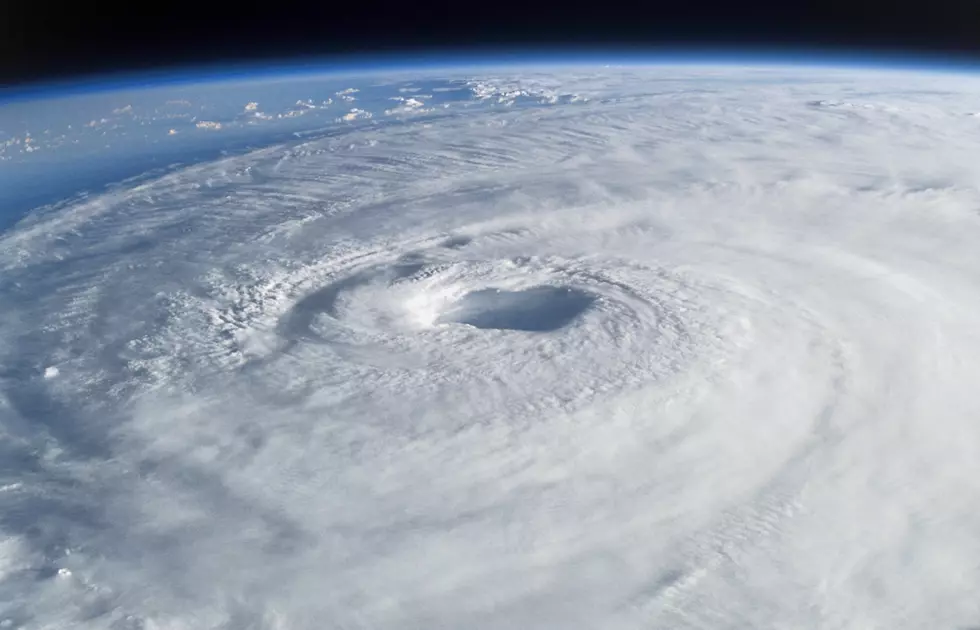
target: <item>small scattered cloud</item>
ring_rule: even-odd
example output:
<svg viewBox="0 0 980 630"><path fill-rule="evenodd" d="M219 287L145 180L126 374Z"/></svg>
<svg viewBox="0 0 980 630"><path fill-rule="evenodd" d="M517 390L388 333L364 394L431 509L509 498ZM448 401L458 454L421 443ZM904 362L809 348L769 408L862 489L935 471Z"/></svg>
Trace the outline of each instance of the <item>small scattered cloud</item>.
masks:
<svg viewBox="0 0 980 630"><path fill-rule="evenodd" d="M248 119L248 124L255 124L255 119L262 120L269 120L274 118L274 117L259 110L259 103L254 101L245 104L244 112Z"/></svg>
<svg viewBox="0 0 980 630"><path fill-rule="evenodd" d="M392 97L389 99L401 102L401 106L390 109L384 111L386 115L419 113L423 113L433 111L432 109L423 109L424 105L423 101L416 98Z"/></svg>
<svg viewBox="0 0 980 630"><path fill-rule="evenodd" d="M486 81L472 81L467 83L473 95L477 100L494 102L507 106L511 106L517 103L519 99L532 99L541 104L555 105L561 103L577 102L588 100L576 94L563 93L547 86L531 83L518 82L502 83L497 83Z"/></svg>
<svg viewBox="0 0 980 630"><path fill-rule="evenodd" d="M222 124L220 122L208 121L198 121L196 124L196 128L217 130L222 128Z"/></svg>
<svg viewBox="0 0 980 630"><path fill-rule="evenodd" d="M357 99L352 95L360 91L355 88L348 88L335 93L342 100L348 102L353 102Z"/></svg>
<svg viewBox="0 0 980 630"><path fill-rule="evenodd" d="M339 119L338 120L348 121L352 121L360 119L368 119L372 118L372 114L370 112L356 108L352 108L350 111Z"/></svg>
<svg viewBox="0 0 980 630"><path fill-rule="evenodd" d="M394 97L390 97L389 100L397 101L403 103L403 106L409 108L421 107L425 104L417 98L408 98L397 96Z"/></svg>

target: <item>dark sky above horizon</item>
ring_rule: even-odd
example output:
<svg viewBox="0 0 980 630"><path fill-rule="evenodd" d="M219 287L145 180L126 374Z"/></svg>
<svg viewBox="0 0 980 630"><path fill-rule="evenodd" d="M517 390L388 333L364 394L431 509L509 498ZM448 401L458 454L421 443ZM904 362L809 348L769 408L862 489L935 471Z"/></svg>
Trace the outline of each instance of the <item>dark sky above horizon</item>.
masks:
<svg viewBox="0 0 980 630"><path fill-rule="evenodd" d="M461 2L440 5L416 1L370 3L316 2L253 3L179 2L118 4L98 0L70 5L52 0L7 0L0 9L0 86L20 85L40 80L70 79L121 71L187 67L202 63L253 62L269 58L280 60L362 54L454 54L458 50L487 51L502 48L596 50L612 48L631 51L713 48L748 48L759 51L825 50L834 53L926 55L980 61L980 3L973 0L935 0L913 4L881 0L766 2L630 2L619 0L596 3L550 2Z"/></svg>

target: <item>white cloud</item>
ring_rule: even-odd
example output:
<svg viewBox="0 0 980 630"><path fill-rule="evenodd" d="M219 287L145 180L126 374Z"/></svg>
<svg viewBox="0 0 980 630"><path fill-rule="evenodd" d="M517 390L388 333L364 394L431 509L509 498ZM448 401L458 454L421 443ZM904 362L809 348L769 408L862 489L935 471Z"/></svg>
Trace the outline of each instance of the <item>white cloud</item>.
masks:
<svg viewBox="0 0 980 630"><path fill-rule="evenodd" d="M394 97L389 100L396 100L401 102L401 106L385 110L385 115L410 114L416 114L427 113L433 111L432 109L423 109L424 102L415 98L410 98Z"/></svg>
<svg viewBox="0 0 980 630"><path fill-rule="evenodd" d="M419 99L424 97L413 97L409 98L397 96L393 97L390 97L389 100L393 100L402 103L404 107L409 108L418 107L422 107L425 103Z"/></svg>
<svg viewBox="0 0 980 630"><path fill-rule="evenodd" d="M352 95L360 91L355 88L348 88L343 90L336 92L336 94L342 101L349 102L354 102L358 99Z"/></svg>
<svg viewBox="0 0 980 630"><path fill-rule="evenodd" d="M214 130L218 130L222 128L222 123L214 121L199 121L195 123L197 128Z"/></svg>
<svg viewBox="0 0 980 630"><path fill-rule="evenodd" d="M31 465L0 467L0 596L11 623L54 628L310 628L335 627L408 628L798 628L857 625L878 628L964 628L977 624L980 402L973 393L980 368L980 234L976 118L965 116L980 100L976 77L845 71L706 69L683 66L479 78L487 100L422 122L327 126L293 141L182 167L42 209L0 233L0 429L3 460ZM854 93L874 94L875 108L813 106L817 100L859 102ZM531 109L495 107L499 97L523 92ZM577 94L589 104L564 107Z"/></svg>
<svg viewBox="0 0 980 630"><path fill-rule="evenodd" d="M475 98L482 101L493 101L507 106L515 104L519 98L533 99L539 103L552 105L564 102L577 102L588 101L586 97L575 93L563 90L561 85L551 81L520 79L519 80L474 80L467 83Z"/></svg>
<svg viewBox="0 0 980 630"><path fill-rule="evenodd" d="M348 113L343 115L339 120L347 121L351 121L359 119L368 119L372 117L372 115L370 112L360 109L356 108L352 108Z"/></svg>

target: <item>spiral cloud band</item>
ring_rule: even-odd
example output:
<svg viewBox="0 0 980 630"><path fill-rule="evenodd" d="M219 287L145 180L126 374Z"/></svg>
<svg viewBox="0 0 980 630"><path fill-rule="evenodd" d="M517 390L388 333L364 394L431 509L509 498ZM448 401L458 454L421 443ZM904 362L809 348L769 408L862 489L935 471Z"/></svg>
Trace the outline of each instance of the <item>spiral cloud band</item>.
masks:
<svg viewBox="0 0 980 630"><path fill-rule="evenodd" d="M539 107L478 109L390 124L355 124L199 164L38 211L0 235L0 610L6 627L179 628L966 628L980 623L980 123L980 79L965 76L821 69L680 68L571 69L546 75L480 76L485 85L554 84L583 98Z"/></svg>

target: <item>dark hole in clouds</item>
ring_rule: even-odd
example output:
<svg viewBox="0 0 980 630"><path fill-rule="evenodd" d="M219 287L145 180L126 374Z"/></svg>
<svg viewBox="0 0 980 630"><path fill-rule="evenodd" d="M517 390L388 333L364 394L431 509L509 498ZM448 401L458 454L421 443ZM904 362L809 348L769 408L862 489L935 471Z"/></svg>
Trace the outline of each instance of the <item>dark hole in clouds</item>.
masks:
<svg viewBox="0 0 980 630"><path fill-rule="evenodd" d="M466 324L483 329L500 329L533 332L549 332L565 327L590 307L596 298L585 292L565 287L543 286L519 291L507 291L495 289L486 289L472 292L466 295L453 310L440 317L440 323L453 322Z"/></svg>

